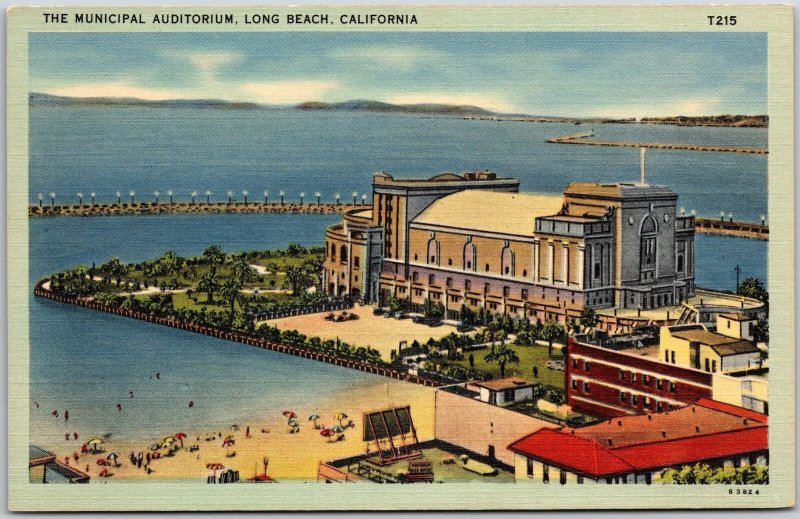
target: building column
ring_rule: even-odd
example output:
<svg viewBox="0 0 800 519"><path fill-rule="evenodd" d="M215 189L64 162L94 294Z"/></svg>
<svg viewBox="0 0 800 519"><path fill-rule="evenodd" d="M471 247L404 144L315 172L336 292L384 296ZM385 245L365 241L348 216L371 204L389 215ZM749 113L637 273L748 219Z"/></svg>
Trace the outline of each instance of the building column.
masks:
<svg viewBox="0 0 800 519"><path fill-rule="evenodd" d="M533 278L532 279L534 283L538 283L539 279L539 261L540 245L540 241L538 238L533 241L532 267Z"/></svg>
<svg viewBox="0 0 800 519"><path fill-rule="evenodd" d="M548 248L547 259L548 263L547 268L548 276L548 280L550 284L554 284L554 245L552 241L548 241Z"/></svg>
<svg viewBox="0 0 800 519"><path fill-rule="evenodd" d="M563 241L562 244L562 280L564 285L567 286L569 285L569 246L568 242Z"/></svg>
<svg viewBox="0 0 800 519"><path fill-rule="evenodd" d="M584 245L578 245L577 254L577 282L580 289L583 290L584 278L585 263L584 256Z"/></svg>

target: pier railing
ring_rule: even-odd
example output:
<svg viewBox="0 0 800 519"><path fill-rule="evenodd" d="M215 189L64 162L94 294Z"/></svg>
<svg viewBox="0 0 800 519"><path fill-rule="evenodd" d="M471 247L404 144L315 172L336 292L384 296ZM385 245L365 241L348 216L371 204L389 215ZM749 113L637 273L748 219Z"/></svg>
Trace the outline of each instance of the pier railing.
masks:
<svg viewBox="0 0 800 519"><path fill-rule="evenodd" d="M197 214L240 213L342 214L355 209L366 209L370 207L365 201L360 204L342 203L319 203L313 202L300 204L295 202L282 203L278 202L263 203L259 202L235 202L227 203L223 202L171 203L164 202L160 203L145 202L127 203L90 203L57 205L51 204L29 205L28 212L28 217L87 216L138 215L145 214L176 214L180 213Z"/></svg>
<svg viewBox="0 0 800 519"><path fill-rule="evenodd" d="M115 315L136 319L235 342L344 367L430 387L437 387L443 384L438 380L411 374L406 371L336 356L326 352L306 347L296 346L274 341L237 331L226 330L221 328L182 321L170 317L158 316L146 312L109 305L86 298L57 294L43 286L48 280L43 280L34 287L34 295L57 302L70 304Z"/></svg>

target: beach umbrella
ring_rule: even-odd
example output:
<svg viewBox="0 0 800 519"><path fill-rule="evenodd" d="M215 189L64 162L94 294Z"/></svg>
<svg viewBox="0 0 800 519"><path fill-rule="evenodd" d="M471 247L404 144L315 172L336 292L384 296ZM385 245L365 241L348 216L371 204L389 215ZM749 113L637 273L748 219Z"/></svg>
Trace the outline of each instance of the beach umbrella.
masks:
<svg viewBox="0 0 800 519"><path fill-rule="evenodd" d="M297 416L295 412L287 410L286 410L282 413L285 417L290 418L294 418Z"/></svg>
<svg viewBox="0 0 800 519"><path fill-rule="evenodd" d="M168 436L162 439L162 443L167 443L165 444L173 443L175 440L176 439L172 436Z"/></svg>
<svg viewBox="0 0 800 519"><path fill-rule="evenodd" d="M342 412L341 412L334 414L334 420L340 421L339 422L341 426L342 419L343 420L349 417L348 416L348 415Z"/></svg>
<svg viewBox="0 0 800 519"><path fill-rule="evenodd" d="M320 435L324 437L330 437L334 435L336 433L331 429L327 428L320 431Z"/></svg>
<svg viewBox="0 0 800 519"><path fill-rule="evenodd" d="M216 471L224 468L224 465L218 462L212 462L207 464L206 463L206 468L212 470L214 473L214 477L216 480Z"/></svg>
<svg viewBox="0 0 800 519"><path fill-rule="evenodd" d="M174 438L180 441L181 447L182 449L183 447L183 439L186 438L187 435L186 434L182 432L179 432L174 435Z"/></svg>
<svg viewBox="0 0 800 519"><path fill-rule="evenodd" d="M116 452L112 452L105 458L108 460L110 460L114 462L115 466L118 466L118 464L116 460L118 459L118 455Z"/></svg>
<svg viewBox="0 0 800 519"><path fill-rule="evenodd" d="M98 437L94 437L87 441L87 445L90 445L92 450L95 451L97 450L97 446L104 443L104 440Z"/></svg>
<svg viewBox="0 0 800 519"><path fill-rule="evenodd" d="M156 443L153 444L149 446L149 450L151 450L155 451L160 449L160 445Z"/></svg>
<svg viewBox="0 0 800 519"><path fill-rule="evenodd" d="M338 425L336 425L332 427L332 430L336 433L343 433L344 431L343 427Z"/></svg>
<svg viewBox="0 0 800 519"><path fill-rule="evenodd" d="M309 416L308 420L314 422L314 427L317 428L318 428L317 420L321 419L320 418L320 417L317 413L313 413Z"/></svg>
<svg viewBox="0 0 800 519"><path fill-rule="evenodd" d="M102 459L98 459L96 463L101 466L105 466L108 464L106 460L101 458Z"/></svg>

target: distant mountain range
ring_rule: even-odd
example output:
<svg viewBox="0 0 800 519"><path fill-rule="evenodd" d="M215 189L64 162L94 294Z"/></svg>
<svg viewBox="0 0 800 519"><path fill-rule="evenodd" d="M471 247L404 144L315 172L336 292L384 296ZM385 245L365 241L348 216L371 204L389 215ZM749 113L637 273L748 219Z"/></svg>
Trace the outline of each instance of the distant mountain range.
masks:
<svg viewBox="0 0 800 519"><path fill-rule="evenodd" d="M768 127L768 117L764 115L725 115L688 117L682 116L640 119L583 118L502 113L471 105L459 105L428 103L416 104L394 104L371 100L353 100L331 103L315 101L306 102L295 105L272 105L211 99L185 99L151 100L129 97L79 97L61 96L42 93L29 93L29 106L106 106L139 107L176 107L206 109L260 109L293 108L301 110L372 112L454 117L469 119L514 121L525 122L562 122L578 124L585 123L631 123L668 124L686 126L713 126Z"/></svg>

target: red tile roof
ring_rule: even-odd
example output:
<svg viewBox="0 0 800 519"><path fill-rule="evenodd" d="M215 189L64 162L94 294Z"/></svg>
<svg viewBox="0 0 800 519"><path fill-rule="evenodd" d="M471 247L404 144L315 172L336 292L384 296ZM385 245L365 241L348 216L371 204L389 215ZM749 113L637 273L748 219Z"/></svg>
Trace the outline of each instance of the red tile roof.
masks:
<svg viewBox="0 0 800 519"><path fill-rule="evenodd" d="M541 461L568 468L578 473L594 476L633 472L636 468L601 446L596 442L578 437L560 430L542 429L511 444L508 448L514 452L536 458Z"/></svg>
<svg viewBox="0 0 800 519"><path fill-rule="evenodd" d="M605 423L578 429L542 429L511 444L508 448L512 451L581 474L596 478L647 470L655 470L671 466L729 457L766 450L768 443L767 416L754 411L704 398L700 398L691 405L703 407L709 411L732 416L743 422L724 420L727 424L727 430L714 430L706 425L699 430L708 432L688 434L684 431L667 430L667 438L653 438L652 434L646 435L638 442L612 440L608 446L596 439L607 436ZM640 427L642 416L618 417L623 423L630 421Z"/></svg>

